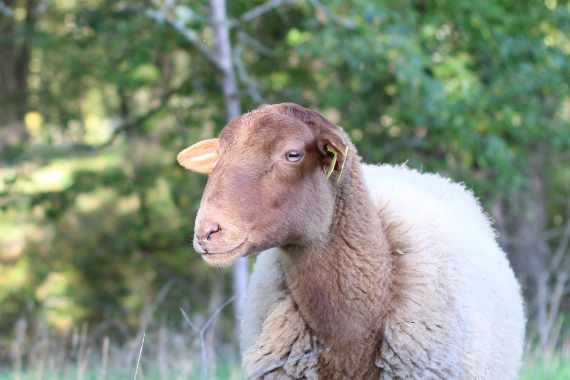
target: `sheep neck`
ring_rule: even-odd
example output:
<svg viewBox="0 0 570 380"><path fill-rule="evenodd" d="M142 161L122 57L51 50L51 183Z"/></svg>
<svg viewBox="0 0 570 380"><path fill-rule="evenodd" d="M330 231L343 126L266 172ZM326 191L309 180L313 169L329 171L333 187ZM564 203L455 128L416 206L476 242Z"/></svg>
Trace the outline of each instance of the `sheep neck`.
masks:
<svg viewBox="0 0 570 380"><path fill-rule="evenodd" d="M389 298L391 270L390 250L378 212L372 202L364 181L359 162L355 159L337 191L335 211L328 241L306 246L285 249L284 268L289 289L304 319L309 326L328 347L336 351L348 350L346 358L363 358L373 353Z"/></svg>

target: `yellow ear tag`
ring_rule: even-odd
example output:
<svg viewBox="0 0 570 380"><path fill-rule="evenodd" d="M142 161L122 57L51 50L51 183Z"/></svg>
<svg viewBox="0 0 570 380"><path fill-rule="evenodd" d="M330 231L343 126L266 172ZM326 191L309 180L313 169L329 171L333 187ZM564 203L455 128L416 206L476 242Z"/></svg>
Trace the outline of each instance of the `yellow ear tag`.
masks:
<svg viewBox="0 0 570 380"><path fill-rule="evenodd" d="M338 153L333 149L330 146L326 145L326 151L332 154L332 161L330 165L325 171L326 178L329 179L331 176L335 168L338 157ZM348 155L349 147L348 145L345 150L344 157L339 173L337 177L337 183L339 183L342 176L347 159Z"/></svg>
<svg viewBox="0 0 570 380"><path fill-rule="evenodd" d="M325 149L330 153L332 154L332 161L330 165L325 171L326 178L329 179L333 172L337 161L337 157L338 153L333 149L329 147L331 146L326 145Z"/></svg>
<svg viewBox="0 0 570 380"><path fill-rule="evenodd" d="M339 174L337 178L337 183L339 183L342 176L343 172L348 156L349 146L347 146L345 150L344 157L344 159L341 166Z"/></svg>

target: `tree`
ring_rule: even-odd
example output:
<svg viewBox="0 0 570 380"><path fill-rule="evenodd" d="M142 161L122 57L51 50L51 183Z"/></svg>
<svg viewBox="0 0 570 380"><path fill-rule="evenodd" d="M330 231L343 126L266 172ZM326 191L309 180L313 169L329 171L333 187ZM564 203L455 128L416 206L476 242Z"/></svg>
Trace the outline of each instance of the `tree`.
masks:
<svg viewBox="0 0 570 380"><path fill-rule="evenodd" d="M212 16L212 22L215 35L217 50L216 56L223 76L222 83L224 95L224 99L228 121L241 115L241 109L231 46L229 32L229 21L227 15L226 4L225 0L211 0L210 4ZM246 258L240 258L234 266L233 273L233 287L236 297L235 306L236 304L235 313L237 318L240 318L243 312L243 305L247 287L248 267Z"/></svg>
<svg viewBox="0 0 570 380"><path fill-rule="evenodd" d="M0 53L1 58L0 63L0 105L3 111L0 115L0 151L17 149L25 140L26 132L24 124L24 118L29 106L27 97L29 64L30 58L30 36L32 35L35 23L35 15L37 2L32 0L22 1L11 0L0 5ZM13 10L17 8L25 13L22 21L16 20Z"/></svg>

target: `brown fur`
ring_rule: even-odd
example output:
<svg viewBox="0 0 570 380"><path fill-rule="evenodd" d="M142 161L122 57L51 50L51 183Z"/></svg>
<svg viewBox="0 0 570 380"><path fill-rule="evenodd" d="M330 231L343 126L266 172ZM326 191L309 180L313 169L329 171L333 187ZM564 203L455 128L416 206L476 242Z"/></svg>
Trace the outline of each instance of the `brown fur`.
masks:
<svg viewBox="0 0 570 380"><path fill-rule="evenodd" d="M220 134L219 145L219 158L208 181L196 221L195 241L198 251L204 250L204 260L217 265L226 265L238 257L276 246L302 246L311 245L326 239L333 219L336 188L323 174L323 168L330 164L331 158L324 150L325 145L334 146L339 153L339 161L336 168L337 176L344 161L344 148L350 143L339 128L329 123L324 123L324 118L316 113L293 104L281 104L273 106L266 106L233 120ZM284 153L293 149L304 152L304 159L297 163L285 162ZM222 226L218 233L207 235L216 224ZM298 115L305 115L301 120Z"/></svg>
<svg viewBox="0 0 570 380"><path fill-rule="evenodd" d="M285 249L284 266L288 287L306 322L319 339L330 351L322 355L319 370L323 378L369 378L380 370L373 365L384 316L390 301L391 265L390 250L378 215L369 199L362 180L358 161L353 160L344 181L338 190L330 237L324 244L296 249ZM363 219L367 223L356 223Z"/></svg>
<svg viewBox="0 0 570 380"><path fill-rule="evenodd" d="M333 238L320 245L284 249L282 259L285 276L285 296L270 313L265 322L255 347L246 358L246 369L249 374L256 373L261 368L271 368L270 363L279 363L286 359L288 364L263 378L275 378L366 379L379 377L380 369L375 364L382 333L382 323L389 307L392 292L389 287L392 275L390 250L385 237L377 232L383 230L378 215L369 199L362 180L358 160L355 156L337 193L334 217L330 235ZM304 348L311 361L295 366L296 371L291 370L299 351L299 345ZM370 223L353 223L357 220L366 220ZM316 361L313 353L320 353ZM299 372L299 368L306 372Z"/></svg>

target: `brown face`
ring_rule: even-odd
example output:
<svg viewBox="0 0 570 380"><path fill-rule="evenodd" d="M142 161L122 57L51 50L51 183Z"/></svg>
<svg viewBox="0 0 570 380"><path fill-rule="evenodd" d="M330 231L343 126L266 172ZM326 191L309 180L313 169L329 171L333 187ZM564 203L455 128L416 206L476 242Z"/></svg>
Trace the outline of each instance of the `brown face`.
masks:
<svg viewBox="0 0 570 380"><path fill-rule="evenodd" d="M194 247L209 264L224 266L231 264L236 258L273 247L310 244L326 236L332 218L336 183L346 159L347 142L341 130L333 125L317 113L293 104L280 104L264 107L235 119L222 130L219 138L198 143L182 151L178 157L179 162L187 169L210 174L195 224ZM329 167L335 174L327 178Z"/></svg>

